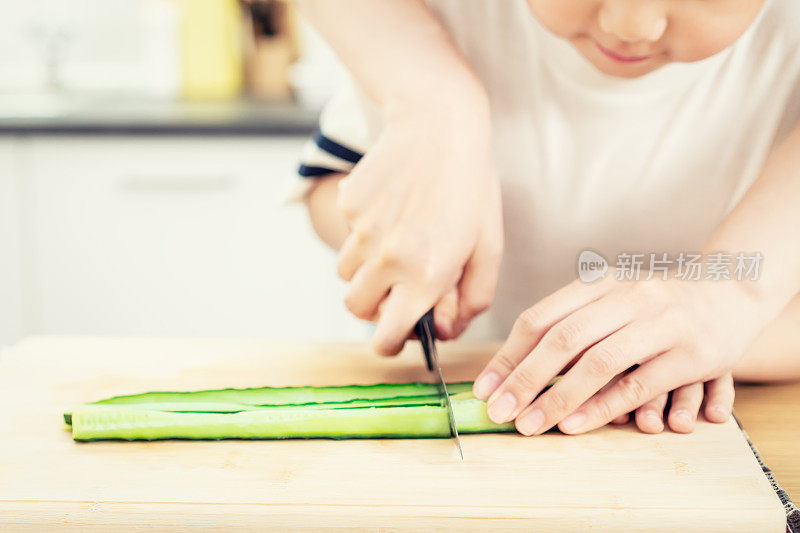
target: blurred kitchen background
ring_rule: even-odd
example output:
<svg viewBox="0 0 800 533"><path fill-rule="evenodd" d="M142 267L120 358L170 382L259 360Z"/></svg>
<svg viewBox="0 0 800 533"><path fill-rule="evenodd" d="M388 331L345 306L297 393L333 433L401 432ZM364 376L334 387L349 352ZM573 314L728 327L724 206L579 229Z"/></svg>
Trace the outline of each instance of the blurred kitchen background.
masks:
<svg viewBox="0 0 800 533"><path fill-rule="evenodd" d="M315 127L318 112L343 73L333 54L285 0L1 0L0 5L0 345L10 344L27 334L142 335L346 340L366 338L367 326L348 315L342 302L343 286L335 276L335 255L317 242L301 206L282 203L302 146Z"/></svg>

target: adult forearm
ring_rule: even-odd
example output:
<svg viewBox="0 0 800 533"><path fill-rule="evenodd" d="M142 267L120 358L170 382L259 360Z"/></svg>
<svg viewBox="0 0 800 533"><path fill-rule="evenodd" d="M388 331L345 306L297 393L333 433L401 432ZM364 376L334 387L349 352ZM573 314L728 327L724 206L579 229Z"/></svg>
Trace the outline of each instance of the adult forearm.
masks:
<svg viewBox="0 0 800 533"><path fill-rule="evenodd" d="M718 251L756 253L761 253L763 257L758 279L743 284L753 296L776 314L800 291L800 192L800 125L771 155L761 175L715 233L704 248L705 252L712 253Z"/></svg>
<svg viewBox="0 0 800 533"><path fill-rule="evenodd" d="M377 321L373 342L376 352L389 355L399 352L418 318L433 306L438 331L460 331L492 301L502 250L502 221L499 188L491 151L489 102L482 85L431 10L422 0L303 0L298 3L348 67L358 85L382 111L382 128L377 138L336 190L319 187L308 201L317 232L334 247L341 246L337 267L340 277L349 283L345 304L359 318ZM442 298L452 293L458 303L446 309ZM329 209L334 206L340 212L333 216Z"/></svg>
<svg viewBox="0 0 800 533"><path fill-rule="evenodd" d="M736 380L748 382L773 382L788 381L800 379L800 296L796 296L770 324L762 332L748 348L733 370L733 375Z"/></svg>
<svg viewBox="0 0 800 533"><path fill-rule="evenodd" d="M427 106L461 106L464 100L480 102L484 100L482 87L464 58L428 6L421 0L342 0L334 2L327 0L297 0L300 9L334 49L365 92L389 114L396 108Z"/></svg>

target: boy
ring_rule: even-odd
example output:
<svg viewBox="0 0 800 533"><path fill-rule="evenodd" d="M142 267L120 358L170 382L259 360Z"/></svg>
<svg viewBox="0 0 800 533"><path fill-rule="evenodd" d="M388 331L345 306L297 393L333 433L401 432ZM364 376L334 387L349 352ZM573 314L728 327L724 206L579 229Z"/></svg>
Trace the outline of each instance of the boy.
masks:
<svg viewBox="0 0 800 533"><path fill-rule="evenodd" d="M611 422L625 422L632 411L642 432L662 432L667 400L671 398L667 422L674 431L691 432L703 401L705 418L719 423L729 418L733 400L732 370L740 380L775 380L800 376L800 304L795 297L800 289L800 36L800 2L792 0L624 0L432 1L304 0L302 8L347 65L355 81L332 100L321 116L320 131L304 157L300 172L312 221L322 239L339 249L339 273L349 284L347 307L359 317L378 322L373 341L379 353L397 353L416 319L433 305L441 338L455 338L495 298L484 325L488 336L511 335L474 383L476 396L487 399L489 416L497 422L514 420L521 434L539 434L556 425L566 433L581 433ZM590 249L618 267L593 284L574 279L577 257ZM695 252L703 253L705 271L695 279L679 275ZM760 260L744 277L723 269L734 257ZM630 276L631 259L650 257L641 276ZM658 266L680 262L677 270L652 275ZM535 398L552 377L564 373L557 385Z"/></svg>

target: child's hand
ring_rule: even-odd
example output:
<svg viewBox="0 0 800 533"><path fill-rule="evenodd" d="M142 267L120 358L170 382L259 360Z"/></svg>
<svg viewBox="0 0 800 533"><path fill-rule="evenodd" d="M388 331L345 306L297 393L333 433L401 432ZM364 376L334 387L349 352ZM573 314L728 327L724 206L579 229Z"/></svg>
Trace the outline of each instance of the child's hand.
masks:
<svg viewBox="0 0 800 533"><path fill-rule="evenodd" d="M630 421L632 415L636 425L644 433L660 433L668 426L673 432L686 433L692 432L701 409L707 421L718 423L726 422L733 408L734 388L732 375L728 373L721 377L705 383L695 383L683 386L669 393L662 394L638 408L632 413L621 415L613 420L612 424L624 424ZM623 374L608 385L613 386Z"/></svg>
<svg viewBox="0 0 800 533"><path fill-rule="evenodd" d="M651 431L659 430L659 425L645 422L645 413L664 405L667 393L673 391L670 426L677 430L690 431L702 396L702 384L708 382L706 417L713 421L725 421L730 413L732 398L729 371L764 325L758 296L752 285L731 281L683 281L677 280L617 281L611 276L593 285L575 281L526 310L516 322L508 339L476 381L475 395L487 399L489 416L496 422L515 420L519 431L525 435L539 434L557 424L564 433L582 433L606 424L630 412L636 411L638 425ZM566 368L570 368L553 387L536 398L551 379ZM690 419L683 421L678 414L687 410ZM634 365L641 366L625 374Z"/></svg>
<svg viewBox="0 0 800 533"><path fill-rule="evenodd" d="M451 105L439 110L405 111L388 121L378 141L340 184L338 202L351 230L340 251L338 268L340 276L350 282L345 305L359 318L378 321L372 344L379 353L394 354L400 350L419 317L436 304L435 317L437 328L445 338L457 335L473 317L487 308L493 298L503 245L501 204L499 185L490 154L488 112L481 112L481 105L464 110Z"/></svg>

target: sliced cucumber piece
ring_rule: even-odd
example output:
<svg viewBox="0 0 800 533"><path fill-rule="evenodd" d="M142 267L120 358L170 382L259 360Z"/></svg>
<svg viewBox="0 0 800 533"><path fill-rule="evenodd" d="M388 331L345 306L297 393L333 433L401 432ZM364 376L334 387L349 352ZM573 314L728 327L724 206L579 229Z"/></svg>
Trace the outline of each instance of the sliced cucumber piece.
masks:
<svg viewBox="0 0 800 533"><path fill-rule="evenodd" d="M152 392L108 398L93 403L103 405L122 405L159 411L236 413L269 406L316 406L336 404L342 407L365 407L375 405L438 405L440 400L437 385L425 383L405 383L401 384L391 384L309 387L269 387L242 389L227 389L181 392ZM472 382L458 382L447 385L451 395L472 390ZM71 425L72 414L68 412L64 414L65 424Z"/></svg>
<svg viewBox="0 0 800 533"><path fill-rule="evenodd" d="M206 413L168 412L121 405L87 404L74 410L72 414L73 439L81 441L111 439L134 440L181 439L221 439L350 438L416 438L449 437L450 433L447 410L441 405L385 405L381 407L319 408L311 409L281 406L231 413ZM458 430L463 433L514 431L514 423L496 424L487 417L485 403L467 393L453 395L452 402Z"/></svg>
<svg viewBox="0 0 800 533"><path fill-rule="evenodd" d="M221 402L263 406L316 404L323 403L433 395L438 395L437 385L425 383L404 383L402 384L390 384L308 387L269 387L242 389L225 389L188 392L151 392L135 395L113 397L95 403L121 405L135 403L170 402L182 403L186 402L215 403ZM472 382L448 383L448 388L451 394L472 390Z"/></svg>
<svg viewBox="0 0 800 533"><path fill-rule="evenodd" d="M212 413L229 414L247 411L254 411L279 408L286 409L302 409L309 410L332 409L342 409L368 407L430 405L436 406L442 403L441 397L437 395L428 395L366 400L353 400L342 402L316 403L308 404L272 406L217 402L166 402L160 401L123 404L108 404L100 401L90 405L100 405L124 407L134 409L184 413Z"/></svg>

